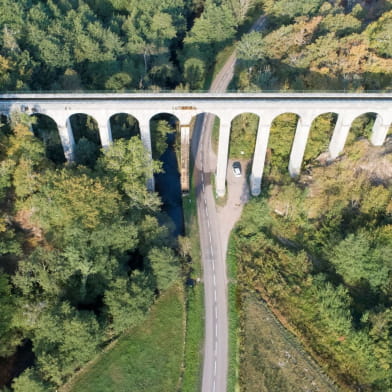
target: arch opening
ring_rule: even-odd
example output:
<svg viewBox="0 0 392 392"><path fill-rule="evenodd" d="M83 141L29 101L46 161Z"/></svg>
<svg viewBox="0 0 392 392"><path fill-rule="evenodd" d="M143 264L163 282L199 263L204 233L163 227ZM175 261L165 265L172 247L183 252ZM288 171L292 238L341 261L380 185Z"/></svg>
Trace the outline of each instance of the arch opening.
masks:
<svg viewBox="0 0 392 392"><path fill-rule="evenodd" d="M373 112L367 112L369 113L364 113L359 116L355 118L351 124L348 136L346 140L346 146L351 146L357 141L362 138L370 139L373 128L377 115L377 113Z"/></svg>
<svg viewBox="0 0 392 392"><path fill-rule="evenodd" d="M44 145L46 157L52 161L56 164L64 164L66 161L66 159L60 137L57 124L52 118L46 115L39 113L35 113L30 116L36 120L32 122L32 129L35 136L41 140Z"/></svg>
<svg viewBox="0 0 392 392"><path fill-rule="evenodd" d="M151 138L152 148L152 155L153 159L159 160L164 153L167 149L170 143L174 145L177 144L176 137L176 132L179 125L179 121L177 117L171 114L167 113L160 113L153 116L150 121Z"/></svg>
<svg viewBox="0 0 392 392"><path fill-rule="evenodd" d="M329 144L337 122L338 117L337 113L332 112L329 112L318 115L312 122L305 150L302 164L302 168L304 168L310 164L313 161L318 159L318 160L322 161L323 153L326 153L324 158L327 158Z"/></svg>
<svg viewBox="0 0 392 392"><path fill-rule="evenodd" d="M298 114L286 112L288 113L283 113L274 118L271 125L265 164L265 169L263 175L266 178L267 182L274 182L291 181L288 170L289 159L299 119Z"/></svg>
<svg viewBox="0 0 392 392"><path fill-rule="evenodd" d="M109 122L110 120L110 127L113 141L123 138L128 140L133 137L140 137L140 132L139 123L137 119L131 115L126 113L118 113L111 116Z"/></svg>
<svg viewBox="0 0 392 392"><path fill-rule="evenodd" d="M175 237L184 233L184 222L182 206L182 198L181 183L178 160L177 156L179 155L181 140L178 130L179 123L178 118L173 115L166 113L160 113L152 117L150 121L152 152L153 159L160 160L162 163L163 172L154 175L155 183L155 188L162 200L164 210L173 223L173 228L172 232Z"/></svg>
<svg viewBox="0 0 392 392"><path fill-rule="evenodd" d="M248 161L252 159L255 148L259 120L259 116L253 113L245 113L238 115L232 120L231 124L229 148L229 159L242 159Z"/></svg>
<svg viewBox="0 0 392 392"><path fill-rule="evenodd" d="M76 163L82 165L93 168L100 154L101 146L101 142L99 134L98 122L92 117L86 114L80 113L72 114L69 119L74 137L75 143L75 159Z"/></svg>

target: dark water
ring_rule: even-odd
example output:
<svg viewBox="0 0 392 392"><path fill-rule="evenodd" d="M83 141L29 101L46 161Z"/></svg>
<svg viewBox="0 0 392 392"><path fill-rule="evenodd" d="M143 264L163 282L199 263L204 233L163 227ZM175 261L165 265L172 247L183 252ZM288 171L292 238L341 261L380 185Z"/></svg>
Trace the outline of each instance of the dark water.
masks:
<svg viewBox="0 0 392 392"><path fill-rule="evenodd" d="M168 147L165 152L160 158L163 163L163 168L164 172L155 176L155 180L156 190L162 198L163 204L163 209L172 220L174 222L175 228L173 234L174 236L183 235L184 233L184 222L182 204L182 196L179 172L176 155L174 149L175 133L170 133L167 138Z"/></svg>

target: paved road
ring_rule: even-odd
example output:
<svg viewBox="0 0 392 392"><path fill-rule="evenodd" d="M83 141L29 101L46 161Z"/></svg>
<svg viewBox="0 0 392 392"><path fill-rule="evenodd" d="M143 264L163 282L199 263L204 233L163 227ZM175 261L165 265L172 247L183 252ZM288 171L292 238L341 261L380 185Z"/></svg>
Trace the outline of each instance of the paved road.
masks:
<svg viewBox="0 0 392 392"><path fill-rule="evenodd" d="M211 147L211 135L214 118L211 114L198 117L194 128L191 149L195 164L195 184L197 195L197 203L198 217L203 266L203 277L205 289L205 337L202 392L226 392L227 386L228 352L227 279L225 260L226 256L227 238L222 242L211 181L212 174L216 171L216 158ZM211 87L210 92L225 92L234 75L234 69L237 55L233 53L213 81ZM254 25L259 29L263 26L265 17L261 17Z"/></svg>

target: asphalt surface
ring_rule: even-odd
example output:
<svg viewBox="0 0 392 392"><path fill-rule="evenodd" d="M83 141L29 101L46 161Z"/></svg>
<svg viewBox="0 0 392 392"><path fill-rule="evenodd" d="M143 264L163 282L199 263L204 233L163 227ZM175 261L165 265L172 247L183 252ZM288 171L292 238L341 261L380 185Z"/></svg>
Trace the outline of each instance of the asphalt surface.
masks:
<svg viewBox="0 0 392 392"><path fill-rule="evenodd" d="M227 241L222 242L211 179L216 169L216 158L211 147L211 136L214 119L214 115L202 115L197 117L196 123L193 131L191 149L195 164L195 181L200 239L203 267L203 277L205 292L205 337L202 388L202 392L226 392L227 386L228 358L228 312L227 295L226 252ZM235 51L229 58L219 73L213 81L210 90L212 92L225 92L233 77L236 58ZM265 17L261 17L254 25L258 30L262 28Z"/></svg>

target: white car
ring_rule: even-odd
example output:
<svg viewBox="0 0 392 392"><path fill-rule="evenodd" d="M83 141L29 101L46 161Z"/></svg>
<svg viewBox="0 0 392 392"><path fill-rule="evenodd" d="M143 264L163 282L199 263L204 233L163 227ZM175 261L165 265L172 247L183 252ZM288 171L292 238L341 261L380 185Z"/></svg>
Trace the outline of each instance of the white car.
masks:
<svg viewBox="0 0 392 392"><path fill-rule="evenodd" d="M237 161L235 161L234 163L233 161L232 168L233 172L235 177L241 177L241 163Z"/></svg>

